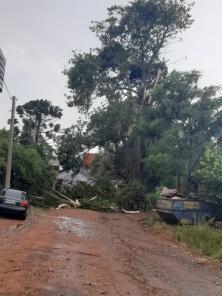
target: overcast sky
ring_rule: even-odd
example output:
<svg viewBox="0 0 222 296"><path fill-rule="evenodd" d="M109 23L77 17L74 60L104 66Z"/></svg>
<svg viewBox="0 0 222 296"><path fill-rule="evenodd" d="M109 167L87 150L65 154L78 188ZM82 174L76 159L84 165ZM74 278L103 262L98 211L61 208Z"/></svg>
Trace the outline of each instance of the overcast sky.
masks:
<svg viewBox="0 0 222 296"><path fill-rule="evenodd" d="M47 99L60 106L64 109L64 115L62 121L63 126L68 127L76 121L78 114L75 109L66 107L64 94L69 92L66 88L66 79L62 73L72 54L72 49L85 51L96 46L98 41L95 36L89 29L91 20L102 20L106 15L106 8L113 4L127 4L128 0L4 0L0 0L0 47L3 51L7 60L6 81L12 94L18 97L18 104L22 104L32 99ZM182 70L199 69L203 74L201 85L222 84L222 60L221 56L222 50L221 32L222 26L222 0L197 0L193 12L195 22L191 28L183 34L183 43L171 45L168 55L170 67ZM5 91L0 96L0 127L4 127L9 116L10 101Z"/></svg>

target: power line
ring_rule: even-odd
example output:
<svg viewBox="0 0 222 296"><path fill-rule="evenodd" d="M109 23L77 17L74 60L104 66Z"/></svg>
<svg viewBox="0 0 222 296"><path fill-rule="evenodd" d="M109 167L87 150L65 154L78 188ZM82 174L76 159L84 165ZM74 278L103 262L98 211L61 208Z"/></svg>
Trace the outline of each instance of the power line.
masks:
<svg viewBox="0 0 222 296"><path fill-rule="evenodd" d="M7 86L7 85L3 79L3 83L10 98L12 98L12 96Z"/></svg>

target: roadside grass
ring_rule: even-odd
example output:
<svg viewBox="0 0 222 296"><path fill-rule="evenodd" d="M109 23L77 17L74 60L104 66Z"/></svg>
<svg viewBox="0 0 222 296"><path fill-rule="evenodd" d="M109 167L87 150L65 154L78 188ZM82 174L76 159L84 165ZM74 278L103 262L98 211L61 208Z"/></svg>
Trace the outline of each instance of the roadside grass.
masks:
<svg viewBox="0 0 222 296"><path fill-rule="evenodd" d="M222 262L222 229L218 229L213 227L208 224L188 225L171 225L167 224L159 218L158 214L151 212L147 214L147 218L143 222L144 227L152 230L154 234L159 234L162 236L175 240L175 239L179 242L185 242L190 248L195 250L199 252L203 255L218 260Z"/></svg>
<svg viewBox="0 0 222 296"><path fill-rule="evenodd" d="M154 212L148 212L147 215L147 217L143 222L144 227L147 228L152 229L152 231L156 234L160 234L164 233L170 229L170 226L167 224L162 220L160 218L158 214Z"/></svg>
<svg viewBox="0 0 222 296"><path fill-rule="evenodd" d="M152 227L156 225L156 224L160 224L162 222L156 213L152 212L148 212L147 214L147 218L143 221L144 226L148 227Z"/></svg>
<svg viewBox="0 0 222 296"><path fill-rule="evenodd" d="M197 224L199 225L180 226L176 226L175 229L175 236L178 241L183 241L187 243L190 247L201 252L203 255L211 257L218 260L222 261L222 230L213 228L211 227L207 224Z"/></svg>

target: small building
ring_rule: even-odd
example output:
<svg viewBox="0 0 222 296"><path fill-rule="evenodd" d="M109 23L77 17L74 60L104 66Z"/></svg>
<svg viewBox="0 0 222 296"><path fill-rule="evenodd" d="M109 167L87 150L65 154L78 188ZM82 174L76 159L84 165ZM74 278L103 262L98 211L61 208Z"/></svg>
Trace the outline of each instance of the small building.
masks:
<svg viewBox="0 0 222 296"><path fill-rule="evenodd" d="M90 153L85 153L83 157L83 162L82 167L81 167L79 172L78 173L74 173L72 170L65 172L67 171L60 172L57 177L57 184L60 186L75 186L82 182L82 183L86 183L92 185L93 185L93 181L90 174L90 167L95 159L96 158L96 154Z"/></svg>

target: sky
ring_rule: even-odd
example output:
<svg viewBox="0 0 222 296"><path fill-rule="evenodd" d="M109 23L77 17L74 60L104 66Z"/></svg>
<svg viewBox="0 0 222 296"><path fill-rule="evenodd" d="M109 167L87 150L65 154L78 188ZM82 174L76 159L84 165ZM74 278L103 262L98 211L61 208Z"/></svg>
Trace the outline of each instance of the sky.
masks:
<svg viewBox="0 0 222 296"><path fill-rule="evenodd" d="M41 99L47 99L64 109L63 116L61 123L63 127L68 127L75 123L79 116L76 109L67 107L65 96L68 92L66 85L66 78L62 72L68 66L68 62L72 55L72 50L86 51L97 46L98 42L97 37L88 29L92 20L103 20L106 16L106 8L114 4L127 4L129 0L4 0L0 0L0 46L7 60L5 80L11 93L18 98L17 104L21 105L30 100ZM222 0L197 0L192 12L195 21L191 28L182 34L183 42L179 43L172 43L166 51L166 56L169 61L169 67L184 71L194 69L200 70L203 75L201 82L202 86L211 84L222 85L222 40L220 36L222 25ZM5 90L0 95L0 128L7 125L7 120L10 116L10 100Z"/></svg>

